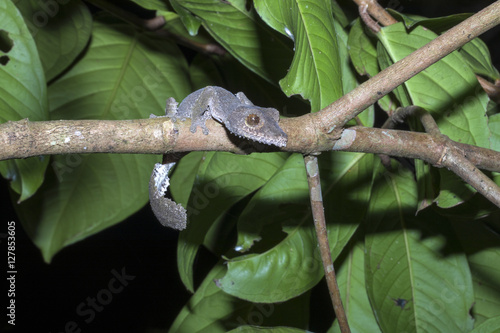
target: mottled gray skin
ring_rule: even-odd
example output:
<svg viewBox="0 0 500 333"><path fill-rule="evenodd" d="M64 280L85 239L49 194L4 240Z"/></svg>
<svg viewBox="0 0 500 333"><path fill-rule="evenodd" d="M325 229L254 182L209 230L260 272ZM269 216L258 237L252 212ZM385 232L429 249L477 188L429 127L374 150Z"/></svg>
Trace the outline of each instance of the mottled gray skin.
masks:
<svg viewBox="0 0 500 333"><path fill-rule="evenodd" d="M149 187L150 204L153 212L162 225L168 227L178 230L184 230L187 225L187 211L179 204L170 199L165 197L169 184L169 180L168 173L175 163L164 164L156 163L150 178Z"/></svg>
<svg viewBox="0 0 500 333"><path fill-rule="evenodd" d="M205 135L209 133L206 123L207 120L212 118L220 122L234 135L266 144L281 147L285 147L287 142L287 136L279 126L279 112L273 108L266 108L255 106L241 91L235 95L221 87L209 86L194 92L186 97L180 104L177 109L175 100L169 99L167 103L166 116L175 121L178 120L184 121L189 117L192 121L190 130L194 133L199 125Z"/></svg>
<svg viewBox="0 0 500 333"><path fill-rule="evenodd" d="M184 121L189 118L193 121L189 130L194 133L199 126L205 135L210 134L205 122L212 118L223 124L229 131L235 135L262 143L282 147L286 146L287 136L279 126L279 112L272 108L264 108L256 106L241 92L235 95L220 87L209 86L198 90L187 96L179 105L172 97L167 100L166 115L174 121L180 120ZM171 163L167 165L156 164L150 179L149 187L150 201L153 212L162 225L179 230L185 229L187 224L187 212L182 206L169 199L164 197L169 185L168 171L174 165Z"/></svg>

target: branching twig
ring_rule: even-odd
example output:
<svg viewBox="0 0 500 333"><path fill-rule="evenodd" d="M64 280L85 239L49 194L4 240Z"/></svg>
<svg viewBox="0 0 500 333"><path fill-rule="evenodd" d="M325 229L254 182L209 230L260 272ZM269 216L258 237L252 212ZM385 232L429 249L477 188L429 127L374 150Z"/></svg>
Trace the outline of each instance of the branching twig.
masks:
<svg viewBox="0 0 500 333"><path fill-rule="evenodd" d="M440 142L443 147L442 151L442 155L434 165L438 167L446 167L456 174L473 187L480 193L500 208L500 187L483 173L469 161L454 141L450 140L447 136L442 135L437 124L430 114L423 108L416 106L411 106L398 109L392 117L393 121L402 121L409 116L414 116L418 117L424 128L427 133L435 138L436 142Z"/></svg>
<svg viewBox="0 0 500 333"><path fill-rule="evenodd" d="M436 139L427 133L422 133L399 130L393 130L362 127L352 127L343 131L341 138L335 144L333 148L335 150L381 154L401 157L421 159L433 165L438 165L443 153L444 148L441 141ZM489 171L500 172L500 152L488 149L455 142L454 144L462 153L466 158L478 168Z"/></svg>
<svg viewBox="0 0 500 333"><path fill-rule="evenodd" d="M331 256L325 219L320 180L318 161L316 156L309 155L305 157L305 164L309 187L310 195L310 199L313 217L318 242L327 283L334 310L339 323L340 329L342 333L346 333L350 332L345 312L342 303Z"/></svg>

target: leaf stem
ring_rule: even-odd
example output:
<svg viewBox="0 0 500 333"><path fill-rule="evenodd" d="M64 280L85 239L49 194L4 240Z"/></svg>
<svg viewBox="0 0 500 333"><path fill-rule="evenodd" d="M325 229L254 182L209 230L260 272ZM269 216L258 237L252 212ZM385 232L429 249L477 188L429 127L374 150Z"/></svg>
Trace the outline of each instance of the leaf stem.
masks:
<svg viewBox="0 0 500 333"><path fill-rule="evenodd" d="M311 205L315 228L319 246L326 279L335 314L338 320L341 332L346 333L350 332L346 315L342 303L331 256L326 225L321 190L320 177L319 173L318 160L316 156L308 155L305 158L305 163L309 187Z"/></svg>

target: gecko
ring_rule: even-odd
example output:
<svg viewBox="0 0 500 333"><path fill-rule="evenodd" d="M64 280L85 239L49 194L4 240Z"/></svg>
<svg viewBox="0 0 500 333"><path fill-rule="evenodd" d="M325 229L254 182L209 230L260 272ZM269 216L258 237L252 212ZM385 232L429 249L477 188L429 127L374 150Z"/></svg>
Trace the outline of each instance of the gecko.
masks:
<svg viewBox="0 0 500 333"><path fill-rule="evenodd" d="M179 104L172 97L167 100L166 115L161 117L169 117L173 122L191 119L190 131L195 133L199 126L204 134L208 135L209 131L206 125L207 120L214 119L224 125L229 132L237 136L269 145L274 145L280 147L285 147L287 143L287 135L279 126L279 113L276 109L256 106L241 92L234 94L223 88L214 86L209 86L191 93ZM179 230L185 229L187 225L187 213L184 207L165 197L169 184L168 174L175 162L164 164L156 163L149 184L150 201L153 212L162 225ZM152 119L158 117L151 114Z"/></svg>

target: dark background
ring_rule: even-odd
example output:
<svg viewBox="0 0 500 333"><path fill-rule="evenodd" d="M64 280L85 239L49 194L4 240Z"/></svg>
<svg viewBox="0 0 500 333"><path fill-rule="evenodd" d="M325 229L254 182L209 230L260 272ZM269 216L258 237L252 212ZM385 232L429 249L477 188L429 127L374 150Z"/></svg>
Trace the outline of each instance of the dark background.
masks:
<svg viewBox="0 0 500 333"><path fill-rule="evenodd" d="M39 251L26 236L12 206L7 182L3 178L0 182L1 215L0 241L2 253L6 253L7 221L16 221L16 264L18 273L16 277L16 328L6 324L4 318L0 327L1 332L66 332L66 325L73 320L83 332L145 332L147 328L168 328L190 296L181 282L177 271L176 258L177 232L164 228L155 220L148 205L122 223L64 249L54 257L51 264L45 264ZM466 12L475 12L494 1L454 1L451 7L447 1L415 1L381 1L382 6L389 6L402 12L434 17ZM89 298L95 298L99 292L108 288L108 284L113 277L113 270L120 273L124 270L131 279L121 292L112 295L112 300L88 323L84 322L90 317L79 315L76 310L81 303L87 303ZM324 318L333 318L326 285L322 281L313 292L310 330L318 332L326 331L331 323ZM500 53L500 30L497 26L482 37L487 42L498 69ZM218 259L202 250L196 264L198 281ZM6 284L1 293L8 289ZM7 305L2 301L2 307ZM85 304L85 309L91 308Z"/></svg>

